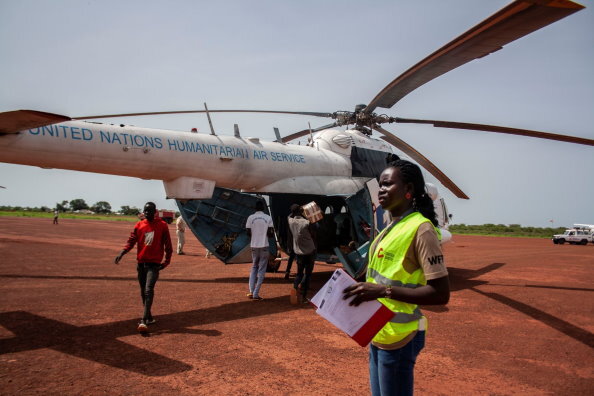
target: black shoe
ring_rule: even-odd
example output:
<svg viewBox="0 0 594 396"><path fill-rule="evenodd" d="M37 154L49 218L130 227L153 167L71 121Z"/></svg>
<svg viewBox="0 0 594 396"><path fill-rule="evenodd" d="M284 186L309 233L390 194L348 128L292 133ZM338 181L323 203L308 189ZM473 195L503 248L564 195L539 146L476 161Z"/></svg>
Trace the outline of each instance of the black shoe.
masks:
<svg viewBox="0 0 594 396"><path fill-rule="evenodd" d="M284 278L286 280L288 280L290 276L290 274L289 273L285 273Z"/></svg>
<svg viewBox="0 0 594 396"><path fill-rule="evenodd" d="M151 318L147 320L144 322L148 325L151 325L156 323L156 320L153 318Z"/></svg>

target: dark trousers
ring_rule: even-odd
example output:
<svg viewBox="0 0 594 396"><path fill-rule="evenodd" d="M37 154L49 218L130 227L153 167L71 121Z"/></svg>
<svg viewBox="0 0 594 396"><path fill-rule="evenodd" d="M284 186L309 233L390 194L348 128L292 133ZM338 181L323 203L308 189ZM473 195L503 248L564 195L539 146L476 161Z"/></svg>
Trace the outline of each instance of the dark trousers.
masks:
<svg viewBox="0 0 594 396"><path fill-rule="evenodd" d="M152 319L151 309L154 296L154 288L159 276L159 263L138 263L137 269L141 295L144 308L142 320L144 321Z"/></svg>
<svg viewBox="0 0 594 396"><path fill-rule="evenodd" d="M309 255L296 255L296 257L298 268L297 274L294 283L294 288L300 288L302 296L305 297L307 293L316 255L315 252Z"/></svg>
<svg viewBox="0 0 594 396"><path fill-rule="evenodd" d="M294 260L296 256L297 255L293 252L290 252L289 256L285 273L288 275L290 274L290 271Z"/></svg>

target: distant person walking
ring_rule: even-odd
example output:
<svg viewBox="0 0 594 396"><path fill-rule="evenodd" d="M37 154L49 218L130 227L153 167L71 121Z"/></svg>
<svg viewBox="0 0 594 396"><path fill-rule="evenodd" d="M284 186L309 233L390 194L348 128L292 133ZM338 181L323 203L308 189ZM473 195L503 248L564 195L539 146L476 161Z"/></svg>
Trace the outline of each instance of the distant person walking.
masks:
<svg viewBox="0 0 594 396"><path fill-rule="evenodd" d="M315 261L316 251L315 237L316 237L315 225L311 224L305 215L302 207L294 203L291 207L292 215L288 217L289 229L291 234L292 246L293 250L296 255L298 269L291 293L291 303L295 304L299 302L308 303L307 295L309 284Z"/></svg>
<svg viewBox="0 0 594 396"><path fill-rule="evenodd" d="M54 225L58 225L59 212L58 209L56 209L54 210L53 223Z"/></svg>
<svg viewBox="0 0 594 396"><path fill-rule="evenodd" d="M252 253L252 266L249 279L249 292L246 297L255 300L263 300L259 293L265 276L269 255L269 245L268 238L274 236L274 232L272 218L264 212L265 207L264 202L258 201L256 204L256 212L248 217L246 224L247 233L251 240L250 244Z"/></svg>
<svg viewBox="0 0 594 396"><path fill-rule="evenodd" d="M181 215L177 218L176 222L176 226L177 246L177 253L178 255L182 255L186 254L183 251L183 247L185 243L185 231L186 225Z"/></svg>
<svg viewBox="0 0 594 396"><path fill-rule="evenodd" d="M115 259L115 264L119 264L123 256L133 248L136 243L137 247L137 268L138 278L143 305L144 308L142 318L137 326L137 330L142 333L148 332L148 325L155 323L151 311L154 295L154 288L159 276L160 271L170 264L172 253L172 245L168 226L166 222L155 216L156 212L156 205L152 202L147 202L143 210L144 218L136 224L124 248ZM163 255L165 258L163 262Z"/></svg>

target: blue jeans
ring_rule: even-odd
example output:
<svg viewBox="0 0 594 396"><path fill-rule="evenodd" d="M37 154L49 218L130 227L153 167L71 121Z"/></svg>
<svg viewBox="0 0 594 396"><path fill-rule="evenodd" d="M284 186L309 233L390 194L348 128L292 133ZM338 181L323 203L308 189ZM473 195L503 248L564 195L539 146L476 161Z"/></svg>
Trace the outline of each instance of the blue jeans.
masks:
<svg viewBox="0 0 594 396"><path fill-rule="evenodd" d="M382 350L370 344L370 361L369 365L370 371L370 380L372 396L413 395L414 383L414 366L418 355L425 345L425 331L418 331L415 337L406 345L400 349L392 350Z"/></svg>
<svg viewBox="0 0 594 396"><path fill-rule="evenodd" d="M159 276L159 267L160 263L141 263L139 262L137 266L138 278L142 300L144 308L142 320L145 321L152 319L151 309L154 296L154 288Z"/></svg>
<svg viewBox="0 0 594 396"><path fill-rule="evenodd" d="M269 255L269 247L264 247L262 248L252 248L252 260L253 264L251 270L249 280L249 290L252 294L254 298L259 297L259 291L264 279L268 261Z"/></svg>

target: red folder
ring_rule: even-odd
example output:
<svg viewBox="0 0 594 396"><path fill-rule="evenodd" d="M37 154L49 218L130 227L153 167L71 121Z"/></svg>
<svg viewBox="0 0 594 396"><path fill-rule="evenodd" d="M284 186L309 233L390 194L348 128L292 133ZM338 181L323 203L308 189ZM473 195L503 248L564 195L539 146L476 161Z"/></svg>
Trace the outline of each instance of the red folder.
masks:
<svg viewBox="0 0 594 396"><path fill-rule="evenodd" d="M359 306L355 307L349 305L349 301L344 300L342 290L356 281L351 277L342 269L337 269L326 283L311 300L312 304L317 307L316 313L323 317L348 335L361 346L365 346L369 344L373 338L382 328L387 322L393 318L394 314L391 310L377 300L366 302Z"/></svg>
<svg viewBox="0 0 594 396"><path fill-rule="evenodd" d="M359 345L364 347L368 345L374 337L394 315L392 311L384 305L382 304L379 310L354 334L351 338L359 344Z"/></svg>

